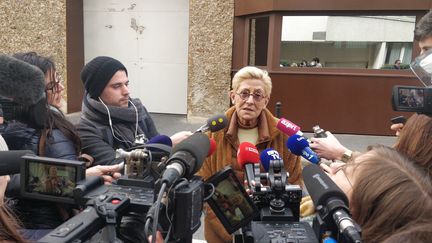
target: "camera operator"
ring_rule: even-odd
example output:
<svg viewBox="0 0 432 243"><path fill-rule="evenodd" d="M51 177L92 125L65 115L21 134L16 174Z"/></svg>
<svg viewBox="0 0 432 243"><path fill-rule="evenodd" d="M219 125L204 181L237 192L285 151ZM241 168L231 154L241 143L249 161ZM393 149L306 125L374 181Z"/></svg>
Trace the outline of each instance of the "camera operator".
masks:
<svg viewBox="0 0 432 243"><path fill-rule="evenodd" d="M419 233L424 237L415 242L428 242L432 236L432 186L431 179L423 169L392 148L381 146L369 147L369 151L356 157L351 161L339 167L337 171L332 171L323 165L329 176L347 196L349 201L349 208L353 218L360 226L362 230L362 242L382 242L386 239L410 228L412 234ZM414 242L411 238L405 238L410 242Z"/></svg>
<svg viewBox="0 0 432 243"><path fill-rule="evenodd" d="M302 184L300 158L290 153L285 144L287 140L287 136L275 128L278 121L266 107L270 98L272 86L271 79L267 72L255 67L247 67L241 68L234 76L232 82L233 89L230 93L230 97L231 101L234 106L227 110L225 114L228 119L228 124L226 128L217 132L212 132L208 135L215 140L217 145L216 152L211 156L207 158L198 174L206 179L221 170L227 165L231 165L240 181L243 181L244 172L238 163L236 155L240 144L244 142L249 142L257 147L260 151L271 147L277 150L283 159L286 170L289 174L289 182L293 184ZM217 218L214 212L206 204L205 231L205 237L208 242L232 242L232 237L227 232Z"/></svg>
<svg viewBox="0 0 432 243"><path fill-rule="evenodd" d="M28 53L17 53L14 57L35 66L41 70L45 78L45 94L47 99L46 110L46 117L43 117L44 123L42 128L16 120L6 121L2 129L2 134L11 150L30 150L40 156L65 159L76 160L78 157L80 149L80 140L73 125L68 121L60 110L62 93L64 89L59 75L57 74L54 62L49 58L41 56L32 51ZM22 231L25 237L30 240L37 240L69 218L72 212L70 207L40 200L18 199L13 208L17 215L23 223L25 230ZM20 179L20 175L13 175L7 189L6 195L12 197L19 197ZM89 169L86 174L97 175L108 172L115 172L119 170L119 166L112 166L112 167ZM113 180L106 174L104 178L109 182ZM28 90L29 93L38 91L35 90ZM119 177L118 173L113 176Z"/></svg>
<svg viewBox="0 0 432 243"><path fill-rule="evenodd" d="M134 99L130 98L128 73L126 67L119 61L113 58L104 56L100 56L95 58L85 65L81 72L81 78L84 84L86 92L82 104L82 114L77 128L83 145L82 151L90 155L95 158L95 164L106 165L120 163L124 159L115 159L115 149L121 148L126 150L137 145L135 144L141 144L159 134L150 115L139 99ZM171 138L173 146L192 134L189 130L174 134Z"/></svg>
<svg viewBox="0 0 432 243"><path fill-rule="evenodd" d="M396 130L396 134L398 138L394 147L398 151L406 155L407 157L421 166L432 176L432 118L430 115L420 114L413 114L407 121L405 125L401 123L391 125L391 130ZM326 138L311 138L312 142L310 146L320 157L330 160L341 160L345 162L354 155L351 151L342 145L330 132L326 132L327 136ZM421 50L421 54L427 54L427 51L432 48L432 12L428 12L419 22L415 30L415 39L419 41L419 46ZM432 77L432 73L428 73L429 77ZM337 168L337 165L331 166ZM432 52L428 55L431 56Z"/></svg>
<svg viewBox="0 0 432 243"><path fill-rule="evenodd" d="M420 54L420 55L429 50L432 49L432 11L431 11L422 17L416 26L414 33L414 36L415 40L419 42ZM395 131L397 136L399 136L399 134L404 125L403 123L396 123L398 124L393 124L391 125L391 129Z"/></svg>

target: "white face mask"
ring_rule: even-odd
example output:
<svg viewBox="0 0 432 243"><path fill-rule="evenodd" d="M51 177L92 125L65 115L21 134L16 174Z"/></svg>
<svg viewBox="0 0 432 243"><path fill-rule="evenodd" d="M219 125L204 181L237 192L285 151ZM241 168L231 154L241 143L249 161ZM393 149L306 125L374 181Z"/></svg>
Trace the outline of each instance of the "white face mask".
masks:
<svg viewBox="0 0 432 243"><path fill-rule="evenodd" d="M425 86L432 86L432 49L427 51L421 55L415 58L415 59L410 65L410 67L413 72L422 83Z"/></svg>

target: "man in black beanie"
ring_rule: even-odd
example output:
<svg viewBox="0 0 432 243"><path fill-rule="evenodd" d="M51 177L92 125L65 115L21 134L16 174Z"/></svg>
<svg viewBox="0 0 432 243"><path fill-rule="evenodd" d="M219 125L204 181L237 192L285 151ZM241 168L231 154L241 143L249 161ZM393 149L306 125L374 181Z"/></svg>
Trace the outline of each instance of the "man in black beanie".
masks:
<svg viewBox="0 0 432 243"><path fill-rule="evenodd" d="M94 159L94 165L105 165L121 163L124 159L115 159L115 149L121 148L128 149L148 140L159 134L149 113L139 99L130 99L128 74L125 66L119 61L113 58L105 56L100 56L95 58L85 65L81 72L81 79L83 82L86 90L82 105L82 114L77 128L82 142L82 152L91 155ZM174 145L193 133L185 131L174 134L171 138Z"/></svg>

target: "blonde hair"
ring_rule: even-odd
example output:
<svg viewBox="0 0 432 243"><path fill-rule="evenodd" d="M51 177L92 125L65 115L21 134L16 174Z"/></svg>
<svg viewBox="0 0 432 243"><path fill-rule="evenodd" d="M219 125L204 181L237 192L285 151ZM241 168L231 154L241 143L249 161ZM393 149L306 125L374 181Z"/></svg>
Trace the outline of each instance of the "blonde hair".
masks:
<svg viewBox="0 0 432 243"><path fill-rule="evenodd" d="M248 66L241 68L234 76L232 80L232 87L234 91L238 91L237 90L241 83L242 82L248 79L257 79L262 81L264 85L264 89L265 93L266 96L270 96L272 88L272 82L270 77L269 76L267 71L251 66Z"/></svg>

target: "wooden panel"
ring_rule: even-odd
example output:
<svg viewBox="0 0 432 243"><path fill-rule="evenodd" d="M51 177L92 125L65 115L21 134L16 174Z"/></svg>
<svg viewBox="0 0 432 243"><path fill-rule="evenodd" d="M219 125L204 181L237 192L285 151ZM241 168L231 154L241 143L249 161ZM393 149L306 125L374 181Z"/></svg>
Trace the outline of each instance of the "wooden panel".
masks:
<svg viewBox="0 0 432 243"><path fill-rule="evenodd" d="M370 77L354 76L310 74L312 75L290 74L278 72L270 73L273 83L273 91L268 108L274 112L276 102L282 101L282 116L301 126L303 131L312 131L312 126L319 124L324 129L337 133L380 135L391 135L395 134L389 128L390 124L389 119L395 116L400 115L410 116L410 113L393 112L391 105L391 99L392 87L395 85L408 85L419 86L420 84L412 75L411 78L397 77L382 77L376 76Z"/></svg>
<svg viewBox="0 0 432 243"><path fill-rule="evenodd" d="M235 0L235 16L239 16L273 11L333 11L331 10L340 11L355 11L370 10L374 11L389 10L429 10L432 6L432 0L412 0L408 1L390 0L382 0L378 1L374 0L352 1L342 0L333 0L329 1L315 0L302 1L294 0Z"/></svg>
<svg viewBox="0 0 432 243"><path fill-rule="evenodd" d="M67 28L66 31L67 54L66 58L67 68L67 97L68 113L80 111L84 88L80 78L80 71L84 64L84 47L83 24L83 0L77 0L73 1L66 1L66 24Z"/></svg>

